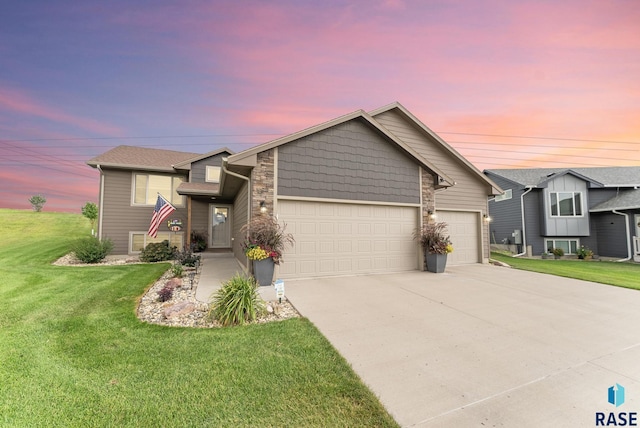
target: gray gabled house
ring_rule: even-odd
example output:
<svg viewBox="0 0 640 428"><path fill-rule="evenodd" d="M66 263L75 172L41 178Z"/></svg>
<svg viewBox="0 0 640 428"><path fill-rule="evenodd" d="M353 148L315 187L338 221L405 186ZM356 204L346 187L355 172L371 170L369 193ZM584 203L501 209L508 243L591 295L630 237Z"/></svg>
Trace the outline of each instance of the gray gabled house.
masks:
<svg viewBox="0 0 640 428"><path fill-rule="evenodd" d="M640 167L596 167L586 168L489 169L483 172L506 192L489 200L489 209L492 219L490 230L492 243L517 245L520 252L536 255L560 247L568 254L576 254L577 249L584 245L600 256L640 261Z"/></svg>
<svg viewBox="0 0 640 428"><path fill-rule="evenodd" d="M244 266L247 262L241 248L243 239L241 228L253 216L265 212L278 218L295 237L295 246L286 252L278 276L282 278L377 273L421 269L420 249L413 237L415 229L434 216L448 224L455 251L450 256L450 264L487 262L489 255L487 197L502 193L497 186L399 103L394 103L367 113L360 110L238 153L225 148L202 154L125 146L119 146L88 161L89 165L100 171L99 215L98 233L101 238L109 237L114 242L114 252L135 254L150 242L167 239L179 247L189 244L191 232L202 232L208 236L207 248L232 252ZM185 229L176 233L163 226L155 239L146 234L158 191L177 207L170 220L181 221Z"/></svg>

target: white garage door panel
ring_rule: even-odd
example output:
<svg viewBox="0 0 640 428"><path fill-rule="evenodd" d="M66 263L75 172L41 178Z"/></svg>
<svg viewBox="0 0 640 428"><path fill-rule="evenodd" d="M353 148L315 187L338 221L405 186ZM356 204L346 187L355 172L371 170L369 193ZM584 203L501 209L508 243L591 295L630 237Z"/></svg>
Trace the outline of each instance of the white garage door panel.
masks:
<svg viewBox="0 0 640 428"><path fill-rule="evenodd" d="M279 268L279 277L285 278L298 277L309 277L388 272L413 270L418 268L417 244L412 235L417 223L419 208L298 201L280 200L278 204L279 220L287 224L287 231L293 234L296 242L293 248L289 248L284 255L284 261Z"/></svg>
<svg viewBox="0 0 640 428"><path fill-rule="evenodd" d="M454 252L448 255L447 264L462 264L477 263L481 261L480 250L479 227L479 214L474 212L443 211L439 210L437 212L438 220L447 223L447 232L450 236L451 241L454 248Z"/></svg>

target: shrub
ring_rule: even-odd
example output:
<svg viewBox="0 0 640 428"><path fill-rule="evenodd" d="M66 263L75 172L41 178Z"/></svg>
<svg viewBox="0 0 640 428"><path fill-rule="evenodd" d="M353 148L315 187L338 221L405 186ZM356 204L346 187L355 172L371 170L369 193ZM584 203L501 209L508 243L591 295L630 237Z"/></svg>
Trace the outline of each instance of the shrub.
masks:
<svg viewBox="0 0 640 428"><path fill-rule="evenodd" d="M43 195L33 195L29 200L29 201L32 206L33 210L37 212L41 212L43 207L47 200L46 199Z"/></svg>
<svg viewBox="0 0 640 428"><path fill-rule="evenodd" d="M173 295L174 289L174 287L168 285L164 287L159 291L158 292L158 300L161 302L165 302L171 299Z"/></svg>
<svg viewBox="0 0 640 428"><path fill-rule="evenodd" d="M178 263L174 264L173 264L171 269L174 277L182 277L184 272L184 269L182 265Z"/></svg>
<svg viewBox="0 0 640 428"><path fill-rule="evenodd" d="M169 241L165 240L163 242L157 243L150 243L144 248L140 254L140 260L144 262L154 262L172 260L175 258L177 248L169 246Z"/></svg>
<svg viewBox="0 0 640 428"><path fill-rule="evenodd" d="M102 240L102 241L95 237L87 237L76 242L73 248L76 258L85 263L97 263L103 260L113 248L112 240L106 239Z"/></svg>
<svg viewBox="0 0 640 428"><path fill-rule="evenodd" d="M258 291L258 285L256 281L253 277L247 277L237 274L223 285L215 294L209 316L215 318L224 326L243 324L246 322L254 321L257 317L264 309L264 303L260 297Z"/></svg>
<svg viewBox="0 0 640 428"><path fill-rule="evenodd" d="M186 249L176 254L176 259L182 266L195 267L199 263L201 259L201 255L195 255L190 249Z"/></svg>
<svg viewBox="0 0 640 428"><path fill-rule="evenodd" d="M552 251L554 255L558 257L562 257L564 254L564 250L561 248L556 248Z"/></svg>
<svg viewBox="0 0 640 428"><path fill-rule="evenodd" d="M192 231L191 236L191 247L194 252L201 252L207 249L207 242L208 236L206 232Z"/></svg>

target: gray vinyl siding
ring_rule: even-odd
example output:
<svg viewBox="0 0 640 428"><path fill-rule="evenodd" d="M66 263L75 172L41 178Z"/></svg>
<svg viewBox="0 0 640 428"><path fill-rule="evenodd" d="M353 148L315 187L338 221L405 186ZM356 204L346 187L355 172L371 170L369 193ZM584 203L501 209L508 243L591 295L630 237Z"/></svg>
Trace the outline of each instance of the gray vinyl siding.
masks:
<svg viewBox="0 0 640 428"><path fill-rule="evenodd" d="M243 265L246 264L246 258L241 247L244 240L244 237L240 230L248 221L248 184L245 183L238 193L233 203L233 220L232 235L233 239L232 248L234 255Z"/></svg>
<svg viewBox="0 0 640 428"><path fill-rule="evenodd" d="M209 203L206 201L192 199L192 224L191 226L193 231L202 232L206 233L207 237L208 237L210 233L209 226Z"/></svg>
<svg viewBox="0 0 640 428"><path fill-rule="evenodd" d="M129 232L144 232L148 230L154 207L150 206L131 206L132 177L137 171L103 169L104 177L104 189L102 225L102 238L109 238L115 244L111 254L127 254L129 250ZM187 223L187 208L175 207L178 209L169 218L174 219L181 219L185 228ZM161 227L161 231L168 230Z"/></svg>
<svg viewBox="0 0 640 428"><path fill-rule="evenodd" d="M436 210L459 210L480 211L485 214L488 210L488 197L492 192L491 186L480 178L478 174L454 156L440 144L408 121L397 112L398 111L391 110L375 116L375 119L393 134L398 137L423 157L428 160L445 174L455 181L455 185L444 191L436 191L435 202ZM485 223L482 225L483 245L483 258L489 258L489 225Z"/></svg>
<svg viewBox="0 0 640 428"><path fill-rule="evenodd" d="M616 196L619 190L615 188L597 188L588 190L589 194L589 208L595 207L601 203L606 201Z"/></svg>
<svg viewBox="0 0 640 428"><path fill-rule="evenodd" d="M278 147L278 194L282 196L316 197L321 198L406 203L420 203L419 175L418 164L369 125L360 120L353 120Z"/></svg>
<svg viewBox="0 0 640 428"><path fill-rule="evenodd" d="M215 166L222 167L222 158L228 156L228 153L224 152L217 155L206 158L192 163L191 166L191 182L196 183L206 183L206 166Z"/></svg>
<svg viewBox="0 0 640 428"><path fill-rule="evenodd" d="M514 244L514 239L512 235L515 230L522 230L521 196L524 191L521 186L507 180L488 174L493 181L504 190L512 190L512 198L500 201L488 201L489 211L492 221L490 224L491 243L500 244L505 243L510 244Z"/></svg>

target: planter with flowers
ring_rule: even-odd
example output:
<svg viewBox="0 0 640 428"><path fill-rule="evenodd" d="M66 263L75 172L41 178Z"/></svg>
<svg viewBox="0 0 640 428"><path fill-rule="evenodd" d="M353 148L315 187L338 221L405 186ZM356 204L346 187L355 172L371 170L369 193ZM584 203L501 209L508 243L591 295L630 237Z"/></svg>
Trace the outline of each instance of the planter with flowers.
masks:
<svg viewBox="0 0 640 428"><path fill-rule="evenodd" d="M447 255L453 251L453 247L451 243L450 238L446 233L447 224L443 222L427 222L421 228L414 233L414 237L420 244L424 253L425 267L428 272L440 273L444 272L446 265Z"/></svg>
<svg viewBox="0 0 640 428"><path fill-rule="evenodd" d="M253 274L257 281L262 286L272 285L273 277L275 265L282 263L282 254L288 245L293 245L294 241L293 236L285 231L286 225L280 225L275 218L262 214L256 216L240 230L247 235L242 247L248 259L252 261L253 269Z"/></svg>

